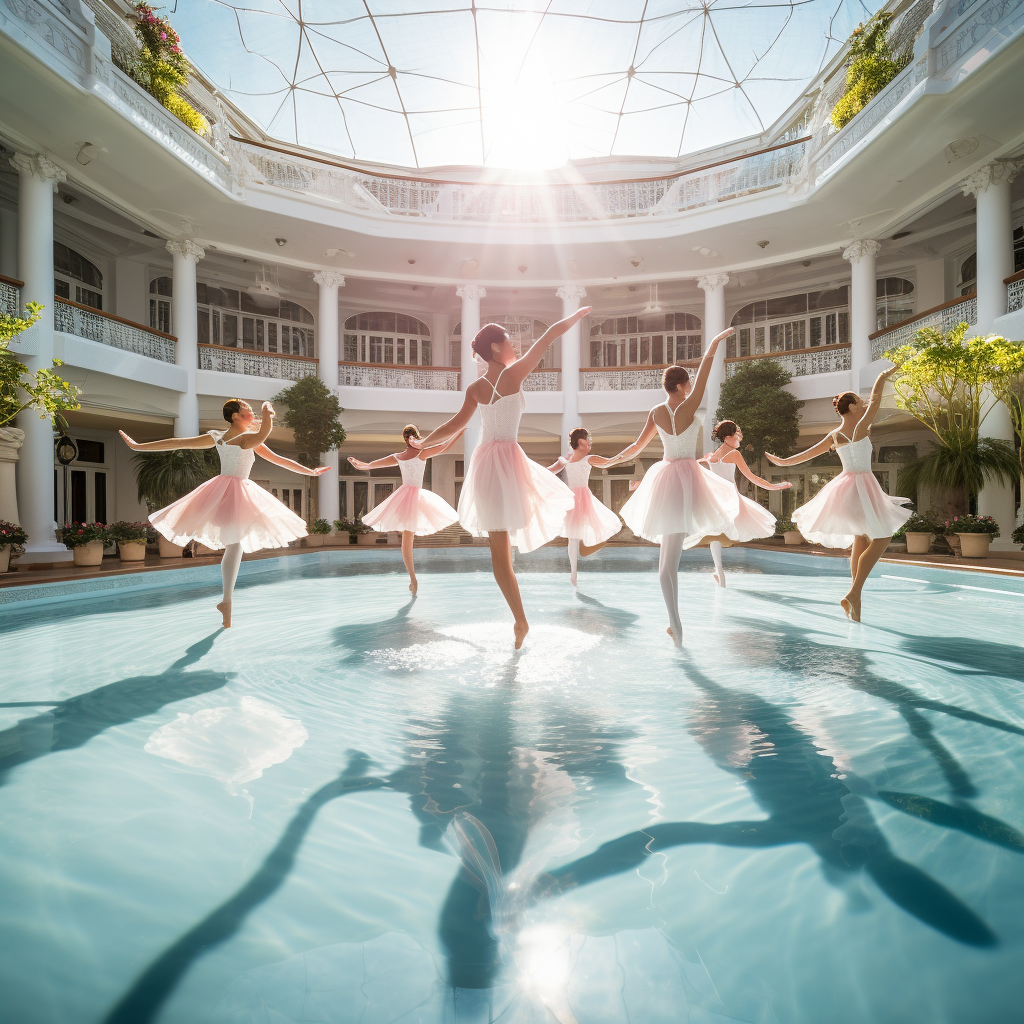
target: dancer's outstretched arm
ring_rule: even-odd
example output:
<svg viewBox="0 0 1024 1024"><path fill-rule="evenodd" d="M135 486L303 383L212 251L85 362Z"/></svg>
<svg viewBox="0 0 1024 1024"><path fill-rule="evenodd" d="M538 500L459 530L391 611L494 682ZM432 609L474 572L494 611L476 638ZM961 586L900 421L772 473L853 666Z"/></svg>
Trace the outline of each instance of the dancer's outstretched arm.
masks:
<svg viewBox="0 0 1024 1024"><path fill-rule="evenodd" d="M654 418L654 409L649 414L645 426L634 443L628 446L615 456L608 458L596 457L600 461L593 461L592 465L604 468L628 461L644 450L656 434L656 428Z"/></svg>
<svg viewBox="0 0 1024 1024"><path fill-rule="evenodd" d="M521 386L526 377L536 369L551 344L587 315L593 307L587 306L579 309L567 318L552 325L544 333L519 359L508 365L506 372L509 379L515 382L517 388Z"/></svg>
<svg viewBox="0 0 1024 1024"><path fill-rule="evenodd" d="M298 474L317 477L328 471L328 466L307 467L296 461L275 453L263 443L256 448L256 453L269 462Z"/></svg>
<svg viewBox="0 0 1024 1024"><path fill-rule="evenodd" d="M380 459L369 462L365 462L354 457L348 457L348 462L355 468L361 471L367 471L375 469L398 465L398 461L394 455L389 455Z"/></svg>
<svg viewBox="0 0 1024 1024"><path fill-rule="evenodd" d="M690 393L678 408L684 422L688 413L691 419L703 400L706 387L718 348L721 342L735 332L734 328L730 327L716 335L711 341L700 362Z"/></svg>
<svg viewBox="0 0 1024 1024"><path fill-rule="evenodd" d="M424 450L424 452L420 457L425 459L434 457L442 454L452 447L455 442L465 431L460 429L456 434L443 443Z"/></svg>
<svg viewBox="0 0 1024 1024"><path fill-rule="evenodd" d="M406 442L409 446L420 450L453 441L467 426L479 403L468 389L464 396L464 402L459 412L435 429L425 438L421 440L411 438Z"/></svg>
<svg viewBox="0 0 1024 1024"><path fill-rule="evenodd" d="M898 367L894 365L880 373L874 383L870 395L867 410L857 423L850 439L854 441L860 440L866 435L880 408L885 383L891 375L897 371Z"/></svg>
<svg viewBox="0 0 1024 1024"><path fill-rule="evenodd" d="M546 467L546 469L554 474L558 474L565 468L567 461L564 457L560 457L554 463Z"/></svg>
<svg viewBox="0 0 1024 1024"><path fill-rule="evenodd" d="M815 457L828 451L833 447L834 441L833 434L830 433L817 443L804 451L787 458L781 458L769 452L765 452L765 457L776 466L787 466L796 465L806 462Z"/></svg>
<svg viewBox="0 0 1024 1024"><path fill-rule="evenodd" d="M192 437L171 438L148 442L136 442L121 429L118 433L129 447L137 451L163 451L187 449L203 449L213 447L216 442L211 434L204 434Z"/></svg>
<svg viewBox="0 0 1024 1024"><path fill-rule="evenodd" d="M720 459L713 459L710 461L718 461L735 464L743 475L752 483L766 490L773 491L788 489L792 487L792 481L782 481L778 483L773 483L753 473L750 469L741 453L737 449L733 449Z"/></svg>

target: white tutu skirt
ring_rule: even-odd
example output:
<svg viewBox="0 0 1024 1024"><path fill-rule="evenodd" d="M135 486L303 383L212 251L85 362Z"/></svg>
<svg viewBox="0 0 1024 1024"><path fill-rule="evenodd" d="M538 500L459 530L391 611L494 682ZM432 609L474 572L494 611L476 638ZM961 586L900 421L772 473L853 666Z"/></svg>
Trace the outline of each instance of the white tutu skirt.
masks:
<svg viewBox="0 0 1024 1024"><path fill-rule="evenodd" d="M267 491L250 480L232 476L219 475L207 481L179 500L150 515L149 520L156 530L173 543L183 546L194 539L212 549L220 549L239 542L243 552L250 553L261 549L285 547L292 541L307 535L306 523Z"/></svg>
<svg viewBox="0 0 1024 1024"><path fill-rule="evenodd" d="M846 548L851 546L856 536L866 536L872 539L888 538L909 519L911 511L900 506L909 502L907 498L891 497L885 493L871 472L851 472L845 470L821 489L811 500L794 511L792 520L806 540L834 548Z"/></svg>
<svg viewBox="0 0 1024 1024"><path fill-rule="evenodd" d="M376 530L383 532L411 532L418 536L427 536L446 528L458 520L458 512L436 494L417 485L403 484L385 500L362 516L362 521Z"/></svg>
<svg viewBox="0 0 1024 1024"><path fill-rule="evenodd" d="M511 441L492 441L479 445L473 452L458 504L458 518L465 529L474 536L481 537L491 532L509 531L511 543L522 552L532 551L561 534L566 515L574 507L575 499L571 490L553 474L530 460L518 443Z"/></svg>
<svg viewBox="0 0 1024 1024"><path fill-rule="evenodd" d="M628 527L637 535L656 543L666 534L685 534L684 548L695 547L704 537L729 533L739 512L739 495L735 485L701 468L694 458L657 461L646 473L638 488L622 508L620 515Z"/></svg>
<svg viewBox="0 0 1024 1024"><path fill-rule="evenodd" d="M773 536L775 532L776 517L758 503L738 494L739 506L737 516L727 531L717 536L704 536L701 546L707 546L714 540L727 547L733 544Z"/></svg>
<svg viewBox="0 0 1024 1024"><path fill-rule="evenodd" d="M589 487L573 488L575 503L573 509L566 515L561 534L570 539L578 540L587 547L592 547L603 543L622 530L622 524L618 516L594 496Z"/></svg>

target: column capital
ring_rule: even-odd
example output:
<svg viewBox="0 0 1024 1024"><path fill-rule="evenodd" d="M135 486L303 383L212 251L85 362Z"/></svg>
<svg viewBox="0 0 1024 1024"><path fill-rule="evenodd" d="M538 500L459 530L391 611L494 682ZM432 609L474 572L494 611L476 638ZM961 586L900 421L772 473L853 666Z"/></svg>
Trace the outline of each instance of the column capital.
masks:
<svg viewBox="0 0 1024 1024"><path fill-rule="evenodd" d="M728 274L713 274L699 277L697 282L699 288L707 292L713 291L720 288L723 288L729 283L730 279Z"/></svg>
<svg viewBox="0 0 1024 1024"><path fill-rule="evenodd" d="M864 259L876 256L881 248L880 243L874 240L868 239L861 239L853 241L843 252L842 255L844 259L854 264L859 263Z"/></svg>
<svg viewBox="0 0 1024 1024"><path fill-rule="evenodd" d="M11 165L15 167L19 172L34 175L45 183L52 183L53 192L57 192L59 184L67 180L66 173L57 165L41 155L31 155L16 153L10 160Z"/></svg>
<svg viewBox="0 0 1024 1024"><path fill-rule="evenodd" d="M578 301L586 296L586 292L585 287L579 284L571 283L560 286L556 291L556 296L561 299L570 301L574 300Z"/></svg>
<svg viewBox="0 0 1024 1024"><path fill-rule="evenodd" d="M964 195L969 195L975 197L984 192L991 186L1006 183L1010 185L1024 167L1024 159L1014 159L1010 160L997 160L979 169L966 177L959 185Z"/></svg>
<svg viewBox="0 0 1024 1024"><path fill-rule="evenodd" d="M205 250L191 239L181 239L179 240L168 240L165 247L167 251L174 255L182 257L196 264L197 262L205 257Z"/></svg>
<svg viewBox="0 0 1024 1024"><path fill-rule="evenodd" d="M321 270L312 275L314 282L322 288L335 288L344 287L346 283L344 275L338 271L328 270Z"/></svg>
<svg viewBox="0 0 1024 1024"><path fill-rule="evenodd" d="M475 300L479 300L486 297L486 291L484 287L476 284L466 284L457 286L456 293L457 297L464 299Z"/></svg>

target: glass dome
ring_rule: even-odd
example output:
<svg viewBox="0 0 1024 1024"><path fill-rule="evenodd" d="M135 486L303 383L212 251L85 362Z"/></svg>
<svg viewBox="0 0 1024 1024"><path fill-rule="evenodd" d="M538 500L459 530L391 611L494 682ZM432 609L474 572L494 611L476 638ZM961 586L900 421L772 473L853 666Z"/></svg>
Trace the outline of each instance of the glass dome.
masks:
<svg viewBox="0 0 1024 1024"><path fill-rule="evenodd" d="M443 5L401 0L179 0L171 17L194 64L271 137L343 157L410 167L462 164L517 168L556 168L571 159L616 156L678 157L760 133L780 117L871 10L858 0L708 0L686 4L664 0L518 0L451 0Z"/></svg>

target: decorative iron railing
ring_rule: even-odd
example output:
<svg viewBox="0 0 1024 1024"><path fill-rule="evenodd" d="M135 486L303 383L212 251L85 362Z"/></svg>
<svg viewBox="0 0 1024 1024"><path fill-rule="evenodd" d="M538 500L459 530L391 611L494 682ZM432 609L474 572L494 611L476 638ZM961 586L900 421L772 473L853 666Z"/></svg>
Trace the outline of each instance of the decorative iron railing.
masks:
<svg viewBox="0 0 1024 1024"><path fill-rule="evenodd" d="M580 381L580 390L584 392L628 391L660 389L662 385L662 377L665 366L645 366L613 368L609 367L589 368L581 368ZM695 362L680 365L696 366Z"/></svg>
<svg viewBox="0 0 1024 1024"><path fill-rule="evenodd" d="M175 363L175 337L69 300L55 297L54 310L54 330L83 338L115 348L169 363Z"/></svg>
<svg viewBox="0 0 1024 1024"><path fill-rule="evenodd" d="M549 370L535 370L524 380L522 390L529 392L543 391L548 392L556 392L560 390L560 372L556 369Z"/></svg>
<svg viewBox="0 0 1024 1024"><path fill-rule="evenodd" d="M10 278L0 276L0 313L17 316L21 313L20 300L20 288L23 287L23 282Z"/></svg>
<svg viewBox="0 0 1024 1024"><path fill-rule="evenodd" d="M455 368L437 368L414 366L395 366L375 364L339 363L339 381L342 386L354 387L454 391L459 391L459 370Z"/></svg>
<svg viewBox="0 0 1024 1024"><path fill-rule="evenodd" d="M905 344L922 328L935 327L946 332L961 323L972 325L977 324L977 295L973 293L921 312L914 317L900 322L869 336L871 344L871 357L873 361L883 358L885 352Z"/></svg>
<svg viewBox="0 0 1024 1024"><path fill-rule="evenodd" d="M744 365L755 360L772 359L779 363L795 378L851 370L851 346L847 344L802 349L733 358L725 360L726 376L731 377Z"/></svg>
<svg viewBox="0 0 1024 1024"><path fill-rule="evenodd" d="M199 345L199 369L225 372L276 379L297 381L317 374L318 360L309 358L209 345Z"/></svg>
<svg viewBox="0 0 1024 1024"><path fill-rule="evenodd" d="M1007 313L1014 312L1024 307L1024 270L1004 280L1007 288Z"/></svg>

